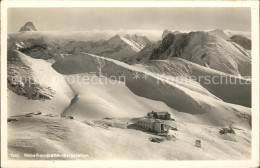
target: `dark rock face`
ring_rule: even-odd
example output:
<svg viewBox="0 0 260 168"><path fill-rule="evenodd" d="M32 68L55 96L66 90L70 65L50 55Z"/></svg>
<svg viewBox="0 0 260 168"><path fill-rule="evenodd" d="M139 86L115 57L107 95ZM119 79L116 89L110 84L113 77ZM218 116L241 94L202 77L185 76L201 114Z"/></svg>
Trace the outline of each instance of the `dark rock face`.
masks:
<svg viewBox="0 0 260 168"><path fill-rule="evenodd" d="M174 35L181 34L181 32L179 31L175 31L173 32L166 29L167 30L164 30L162 35L162 39L164 39L168 34L173 33Z"/></svg>
<svg viewBox="0 0 260 168"><path fill-rule="evenodd" d="M27 22L22 28L21 26L20 32L23 31L37 31L37 30L33 24L33 22Z"/></svg>
<svg viewBox="0 0 260 168"><path fill-rule="evenodd" d="M251 50L251 40L246 38L247 37L244 37L239 35L235 35L230 38L233 42L234 42L246 49L249 50Z"/></svg>

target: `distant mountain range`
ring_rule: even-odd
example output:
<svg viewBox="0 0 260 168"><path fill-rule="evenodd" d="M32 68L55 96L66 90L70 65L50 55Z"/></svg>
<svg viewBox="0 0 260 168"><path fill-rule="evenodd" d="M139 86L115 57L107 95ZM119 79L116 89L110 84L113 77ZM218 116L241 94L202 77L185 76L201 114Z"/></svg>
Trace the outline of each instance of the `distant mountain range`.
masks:
<svg viewBox="0 0 260 168"><path fill-rule="evenodd" d="M125 58L130 57L134 55L140 51L145 47L151 44L150 40L147 37L134 35L132 36L128 35L122 36L117 35L113 37L106 41L92 42L88 42L84 41L74 42L75 41L70 42L63 47L60 52L62 53L73 54L81 53L82 52L95 54L106 57L111 58L118 60L121 60Z"/></svg>
<svg viewBox="0 0 260 168"><path fill-rule="evenodd" d="M83 52L95 54L119 60L129 57L133 56L147 46L153 44L147 37L143 36L132 35L128 35L122 36L116 35L111 38L107 40L95 41L71 41L65 40L63 41L51 40L46 37L32 38L16 39L16 37L10 37L8 48L12 50L18 50L24 53L29 55L34 58L50 59L51 58L56 59L62 56L70 54L75 54Z"/></svg>
<svg viewBox="0 0 260 168"><path fill-rule="evenodd" d="M205 32L201 31L186 33L182 33L179 31L164 30L162 34L162 41L152 42L145 36L131 35L116 35L107 40L91 41L70 41L65 39L59 38L52 39L48 36L44 36L44 35L37 37L30 36L22 38L19 36L14 35L10 36L8 42L9 50L18 50L34 58L51 59L61 59L67 56L78 54L84 52L118 60L131 64L140 63L152 60L164 60L179 57L206 67L230 74L236 75L249 76L251 75L251 54L249 50L251 49L251 40L245 37L245 33L216 29L216 30ZM28 22L20 29L23 31L36 31L36 29L32 22Z"/></svg>
<svg viewBox="0 0 260 168"><path fill-rule="evenodd" d="M170 59L176 57L182 58L195 63L223 72L235 75L250 76L251 74L250 68L251 66L251 54L246 49L235 44L231 41L227 41L227 37L223 33L222 31L206 32L201 32L179 33L181 34L168 33L163 40L152 46L145 48L134 56L130 58L124 60L124 62L131 64L144 62L148 60L163 60Z"/></svg>

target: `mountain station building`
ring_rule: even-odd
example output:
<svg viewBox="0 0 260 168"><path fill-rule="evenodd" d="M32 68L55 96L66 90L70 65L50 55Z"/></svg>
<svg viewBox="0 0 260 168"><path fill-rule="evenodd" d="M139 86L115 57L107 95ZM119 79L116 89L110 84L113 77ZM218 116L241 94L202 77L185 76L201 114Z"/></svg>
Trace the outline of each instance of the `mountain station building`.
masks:
<svg viewBox="0 0 260 168"><path fill-rule="evenodd" d="M149 131L159 133L164 133L168 131L168 129L164 123L156 119L143 118L139 120L138 120L136 124L141 127Z"/></svg>

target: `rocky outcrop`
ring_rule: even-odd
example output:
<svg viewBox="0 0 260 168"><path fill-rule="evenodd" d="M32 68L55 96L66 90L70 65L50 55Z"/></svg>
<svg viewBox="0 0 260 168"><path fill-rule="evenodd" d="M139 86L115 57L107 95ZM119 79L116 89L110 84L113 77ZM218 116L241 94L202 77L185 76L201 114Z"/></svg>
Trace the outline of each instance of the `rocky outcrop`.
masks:
<svg viewBox="0 0 260 168"><path fill-rule="evenodd" d="M230 40L236 43L241 46L247 50L251 50L251 40L247 38L240 35L235 35L233 36L229 39L232 39Z"/></svg>
<svg viewBox="0 0 260 168"><path fill-rule="evenodd" d="M172 33L176 35L182 33L179 31L175 31L173 32L166 29L166 30L163 31L162 38L163 40L168 34Z"/></svg>
<svg viewBox="0 0 260 168"><path fill-rule="evenodd" d="M34 25L33 22L27 22L24 26L20 28L20 32L23 31L37 31L37 30Z"/></svg>
<svg viewBox="0 0 260 168"><path fill-rule="evenodd" d="M179 57L182 53L183 52L185 47L188 45L189 39L190 37L186 34L182 34L174 35L173 33L170 33L162 40L161 44L158 48L154 49L151 55L150 59L158 59L158 56L166 55L164 57L160 57L160 59L165 57L166 59L168 55L171 55L173 57ZM171 48L172 48L172 50L168 50Z"/></svg>

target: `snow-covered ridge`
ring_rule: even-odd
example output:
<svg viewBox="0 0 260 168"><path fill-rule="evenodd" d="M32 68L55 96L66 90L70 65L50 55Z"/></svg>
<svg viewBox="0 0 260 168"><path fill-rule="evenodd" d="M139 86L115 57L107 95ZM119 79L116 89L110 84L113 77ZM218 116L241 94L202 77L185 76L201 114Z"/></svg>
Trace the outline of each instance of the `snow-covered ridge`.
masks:
<svg viewBox="0 0 260 168"><path fill-rule="evenodd" d="M14 92L19 95L23 95L29 99L40 100L51 100L55 94L55 92L52 88L47 85L45 85L37 80L41 77L34 73L35 72L32 67L33 65L31 61L31 58L23 54L18 51L9 51L8 54L8 88Z"/></svg>
<svg viewBox="0 0 260 168"><path fill-rule="evenodd" d="M194 80L199 83L188 83L189 87L195 86L191 89L195 90L201 87L209 91L214 95L226 102L243 105L244 106L251 107L251 79L246 79L240 76L236 76L223 73L188 61L180 58L173 58L169 60L153 60L140 64L135 64L134 66L141 69L143 71L148 71L157 74L162 77L173 81L178 82L183 86L188 85L185 82L181 83L183 81L189 81L185 78L194 77ZM209 82L211 83L206 82L206 79L213 81L213 77L215 82ZM237 81L237 84L232 84L231 81ZM204 76L206 78L200 78Z"/></svg>
<svg viewBox="0 0 260 168"><path fill-rule="evenodd" d="M138 52L148 45L152 44L151 43L149 39L147 37L134 35L133 36L127 35L126 34L123 38L121 35L121 39L125 41L128 44L137 52Z"/></svg>
<svg viewBox="0 0 260 168"><path fill-rule="evenodd" d="M154 100L161 101L167 104L168 106L181 112L184 112L190 114L200 114L221 115L218 113L232 113L229 108L232 106L232 108L238 108L230 104L224 102L207 91L202 89L195 90L191 87L187 85L178 84L170 80L165 79L153 73L149 72L145 72L137 68L116 60L111 59L97 56L91 54L83 53L72 57L67 57L62 60L57 61L53 66L54 69L63 74L71 75L81 73L99 72L99 68L102 67L102 72L108 77L113 76L117 77L121 75L125 76L126 81L126 86L135 94L139 96ZM139 74L140 78L136 79L133 76L137 73ZM140 77L147 75L147 79ZM221 122L225 120L222 116Z"/></svg>
<svg viewBox="0 0 260 168"><path fill-rule="evenodd" d="M226 40L230 38L229 37L223 30L217 29L215 30L209 31L208 33L215 36L222 38Z"/></svg>
<svg viewBox="0 0 260 168"><path fill-rule="evenodd" d="M8 123L8 129L10 132L8 139L8 148L10 152L27 152L32 149L37 152L68 152L88 153L87 159L105 159L109 158L116 153L116 158L149 159L187 159L187 155L193 159L219 159L219 154L223 159L230 158L246 158L250 157L250 149L246 148L250 145L250 113L251 109L245 107L224 102L214 96L201 87L194 90L191 84L181 85L165 79L152 72L144 72L140 68L134 67L112 59L82 53L71 57L65 57L58 61L61 70L70 74L68 78L76 77L75 75L79 73L79 68L82 68L82 72L92 72L103 66L102 72L109 75L126 75L128 79L125 84L119 84L115 85L109 84L86 84L74 83L69 86L60 85L60 83L51 83L48 79L44 82L57 92L52 99L47 101L31 100L26 99L22 96L17 96L12 92L8 92L8 114L16 112L15 117L18 121ZM167 110L176 120L173 124L177 125L178 129L177 135L175 134L177 141L169 141L159 144L150 142L148 137L157 136L138 130L131 129L132 122L130 118L137 117L141 117L152 110ZM52 69L46 60L38 59L34 59L19 52L17 52L30 61L29 65L34 71L37 76L50 76L60 75ZM218 131L222 126L232 125L237 134L231 135L219 135ZM204 150L194 147L194 139L202 139ZM143 78L133 79L132 76L136 72L140 73L141 78L144 74L148 75L147 81ZM61 111L66 109L64 115L69 116L73 116L75 120L69 120L64 118L60 118ZM68 99L68 93L73 89L77 99ZM24 116L29 112L36 113L41 112L43 115L31 115L31 117ZM155 156L151 157L150 152L159 149ZM106 80L106 77L101 78L95 76L96 80ZM89 73L79 74L85 77L90 75ZM197 154L191 155L190 148ZM221 154L229 148L229 153L225 152L224 156ZM130 142L129 139L134 140L126 146L126 142ZM70 68L76 70L73 74ZM237 154L239 150L244 155ZM178 156L175 152L171 152L178 150ZM76 137L81 133L81 138ZM30 139L30 143L24 139ZM98 148L101 152L95 152ZM159 79L160 85L156 84ZM213 154L209 156L209 151ZM122 149L127 148L126 152ZM110 143L115 141L119 143ZM179 107L183 107L182 111Z"/></svg>

